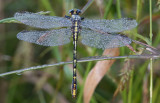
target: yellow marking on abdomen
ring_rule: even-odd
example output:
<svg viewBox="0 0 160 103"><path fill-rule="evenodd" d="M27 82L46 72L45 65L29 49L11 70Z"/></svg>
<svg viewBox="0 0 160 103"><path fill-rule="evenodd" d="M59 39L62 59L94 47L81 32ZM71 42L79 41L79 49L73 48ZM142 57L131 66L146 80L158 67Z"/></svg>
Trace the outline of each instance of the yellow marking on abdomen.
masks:
<svg viewBox="0 0 160 103"><path fill-rule="evenodd" d="M76 47L76 42L77 38L76 37L74 43L75 45L75 49Z"/></svg>
<svg viewBox="0 0 160 103"><path fill-rule="evenodd" d="M74 59L74 63L76 63L76 61L78 60ZM74 69L75 69L75 68L74 67Z"/></svg>
<svg viewBox="0 0 160 103"><path fill-rule="evenodd" d="M75 33L74 36L75 42L74 40L76 46L77 37L77 33Z"/></svg>
<svg viewBox="0 0 160 103"><path fill-rule="evenodd" d="M75 25L76 27L78 24L76 20Z"/></svg>
<svg viewBox="0 0 160 103"><path fill-rule="evenodd" d="M76 26L74 30L76 34L77 30L78 32L78 27Z"/></svg>
<svg viewBox="0 0 160 103"><path fill-rule="evenodd" d="M76 92L75 88L72 92L72 97L75 97L76 96Z"/></svg>
<svg viewBox="0 0 160 103"><path fill-rule="evenodd" d="M75 51L77 50L72 51L74 52L74 54L78 53Z"/></svg>

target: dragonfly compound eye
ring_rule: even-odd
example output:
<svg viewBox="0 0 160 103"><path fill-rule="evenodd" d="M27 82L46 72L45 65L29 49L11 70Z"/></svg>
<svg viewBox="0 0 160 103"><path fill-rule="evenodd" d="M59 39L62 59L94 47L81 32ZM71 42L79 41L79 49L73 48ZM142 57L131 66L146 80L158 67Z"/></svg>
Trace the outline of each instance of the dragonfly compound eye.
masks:
<svg viewBox="0 0 160 103"><path fill-rule="evenodd" d="M73 15L74 11L72 8L70 11L69 9L69 14L72 15Z"/></svg>
<svg viewBox="0 0 160 103"><path fill-rule="evenodd" d="M77 15L80 15L81 14L81 10L79 9L77 9L76 12Z"/></svg>

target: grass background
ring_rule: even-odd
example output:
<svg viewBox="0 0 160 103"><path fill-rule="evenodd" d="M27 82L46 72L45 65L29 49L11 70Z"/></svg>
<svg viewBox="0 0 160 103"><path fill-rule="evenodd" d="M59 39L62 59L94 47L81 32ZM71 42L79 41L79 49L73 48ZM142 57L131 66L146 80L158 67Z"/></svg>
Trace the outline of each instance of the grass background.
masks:
<svg viewBox="0 0 160 103"><path fill-rule="evenodd" d="M46 68L42 70L31 71L14 75L5 76L0 78L0 103L68 103L76 102L76 100L72 98L70 93L70 89L72 78L72 65L66 65L62 66L57 66L50 69ZM112 66L109 72L106 73L106 74L97 87L95 91L91 100L91 103L108 103L112 102L117 103L145 103L149 102L149 74L150 67L149 60L135 59L132 61L122 59L116 61ZM21 31L25 29L33 29L29 27L21 24L16 24L10 23L8 24L0 24L0 73L6 72L32 66L52 63L56 63L62 61L67 61L72 60L72 49L73 47L72 42L66 45L58 47L45 47L21 41L16 38L16 34ZM138 24L137 28L127 33L130 38L141 41L150 45L151 44L155 47L159 49L160 39L160 29L159 31L160 23L160 14L158 2L157 0L152 0L152 28L153 38L151 43L149 34L150 34L149 7L149 0L104 0L103 3L95 0L91 6L84 12L83 17L90 18L96 18L115 19L123 17L132 18L137 20ZM27 0L0 0L0 19L8 18L13 16L15 12L22 11L38 12L41 11L51 11L50 15L63 16L69 12L67 11L73 8L77 8L82 9L87 2L86 0ZM153 94L152 103L159 103L160 99L160 67L159 60L153 60ZM79 41L78 48L78 58L98 55L102 55L103 50L98 49L89 47L82 45ZM84 75L88 67L91 69L95 64L96 62L89 63L78 63L78 93L80 90L81 84L85 78ZM133 53L126 47L121 47L120 50L120 55L129 55ZM122 86L124 87L123 91L117 94L113 102L113 95L117 87ZM132 45L137 51L140 46L133 43ZM81 103L83 98L77 97L77 102ZM125 80L125 84L121 84L121 79ZM122 71L126 75L120 76L120 75ZM125 66L128 62L132 66Z"/></svg>

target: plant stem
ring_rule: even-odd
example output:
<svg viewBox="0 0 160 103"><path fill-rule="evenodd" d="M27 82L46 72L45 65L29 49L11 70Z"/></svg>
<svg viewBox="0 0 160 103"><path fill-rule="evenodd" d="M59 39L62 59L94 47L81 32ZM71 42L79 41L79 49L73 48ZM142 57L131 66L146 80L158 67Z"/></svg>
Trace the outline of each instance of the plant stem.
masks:
<svg viewBox="0 0 160 103"><path fill-rule="evenodd" d="M89 57L78 59L77 62L89 62L94 61L107 60L120 59L124 59L128 58L133 59L149 59L151 58L156 59L160 58L160 54L156 55L158 54L154 55L136 55L122 56L111 57L105 56L99 56ZM68 61L66 62L62 62L51 64L46 64L38 66L31 67L18 70L8 72L4 73L1 73L0 76L1 77L8 75L14 74L21 75L21 73L26 72L24 71L28 71L40 69L48 67L58 66L68 64L72 64L72 61Z"/></svg>
<svg viewBox="0 0 160 103"><path fill-rule="evenodd" d="M150 59L150 103L152 103L152 97L153 83L153 59ZM149 36L150 34L150 40L152 46L152 35L153 37L152 32L152 0L149 0L149 5L150 19L150 32Z"/></svg>
<svg viewBox="0 0 160 103"><path fill-rule="evenodd" d="M120 0L117 0L117 4L116 2L117 6L116 4L117 8L116 6L117 10L118 18L121 18L121 14L120 5Z"/></svg>

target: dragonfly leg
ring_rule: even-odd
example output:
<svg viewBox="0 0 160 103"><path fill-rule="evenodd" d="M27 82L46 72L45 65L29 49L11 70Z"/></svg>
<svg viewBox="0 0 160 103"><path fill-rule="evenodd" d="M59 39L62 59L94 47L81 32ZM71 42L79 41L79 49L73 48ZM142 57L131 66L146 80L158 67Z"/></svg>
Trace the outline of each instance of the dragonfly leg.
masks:
<svg viewBox="0 0 160 103"><path fill-rule="evenodd" d="M84 17L81 17L81 20L84 20Z"/></svg>
<svg viewBox="0 0 160 103"><path fill-rule="evenodd" d="M70 19L72 17L65 15L65 18Z"/></svg>

